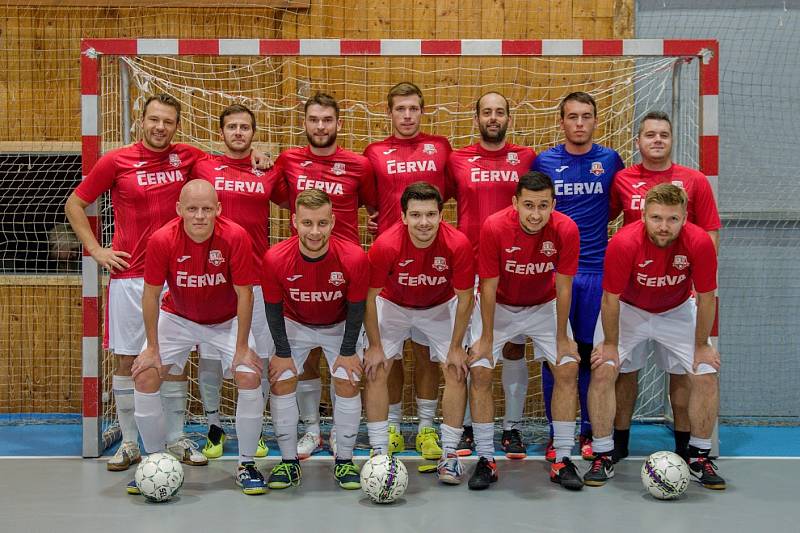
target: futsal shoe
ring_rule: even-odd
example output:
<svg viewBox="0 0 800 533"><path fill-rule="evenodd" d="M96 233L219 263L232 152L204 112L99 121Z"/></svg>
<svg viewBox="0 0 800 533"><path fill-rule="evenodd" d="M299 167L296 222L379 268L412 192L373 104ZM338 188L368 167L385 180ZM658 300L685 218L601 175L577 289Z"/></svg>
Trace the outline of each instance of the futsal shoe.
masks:
<svg viewBox="0 0 800 533"><path fill-rule="evenodd" d="M337 482L340 487L347 490L356 490L361 488L360 477L360 472L357 466L354 464L352 460L339 460L337 459L335 464L334 475Z"/></svg>
<svg viewBox="0 0 800 533"><path fill-rule="evenodd" d="M528 455L520 433L518 429L512 429L510 430L504 430L501 439L501 446L507 458L518 460L523 459Z"/></svg>
<svg viewBox="0 0 800 533"><path fill-rule="evenodd" d="M439 438L434 428L430 427L422 427L416 437L416 451L421 454L424 459L431 460L439 459L442 455L442 450L439 445Z"/></svg>
<svg viewBox="0 0 800 533"><path fill-rule="evenodd" d="M123 442L119 447L114 455L108 461L106 465L108 471L122 471L127 470L131 465L141 462L141 453L138 444L133 442Z"/></svg>
<svg viewBox="0 0 800 533"><path fill-rule="evenodd" d="M725 490L726 486L725 480L720 476L716 472L718 468L708 457L698 457L690 460L689 467L692 475L703 487L714 490Z"/></svg>
<svg viewBox="0 0 800 533"><path fill-rule="evenodd" d="M592 438L587 436L581 435L579 438L579 444L582 458L588 461L592 461L596 458L593 452L592 442Z"/></svg>
<svg viewBox="0 0 800 533"><path fill-rule="evenodd" d="M270 474L267 485L271 489L285 489L294 486L300 485L302 476L300 465L298 460L283 460L274 466Z"/></svg>
<svg viewBox="0 0 800 533"><path fill-rule="evenodd" d="M215 459L221 457L223 454L223 447L226 440L226 436L224 430L219 426L212 424L209 429L206 442L202 450L203 455L209 459Z"/></svg>
<svg viewBox="0 0 800 533"><path fill-rule="evenodd" d="M389 453L391 454L403 452L405 449L405 444L403 436L396 425L390 423L389 428Z"/></svg>
<svg viewBox="0 0 800 533"><path fill-rule="evenodd" d="M463 476L463 466L458 455L454 454L448 454L447 458L441 458L437 466L437 474L439 481L445 484L454 485L462 484Z"/></svg>
<svg viewBox="0 0 800 533"><path fill-rule="evenodd" d="M127 494L132 495L139 495L142 493L136 484L135 479L129 482L126 486L126 490Z"/></svg>
<svg viewBox="0 0 800 533"><path fill-rule="evenodd" d="M464 426L463 432L460 440L456 448L456 454L459 456L471 456L475 449L474 435L472 426Z"/></svg>
<svg viewBox="0 0 800 533"><path fill-rule="evenodd" d="M323 442L321 436L307 431L298 441L297 446L297 456L299 460L305 460L315 453L321 450Z"/></svg>
<svg viewBox="0 0 800 533"><path fill-rule="evenodd" d="M196 442L184 435L176 441L168 445L167 450L173 455L182 463L193 466L203 466L208 464L208 459L204 454L199 451L199 447Z"/></svg>
<svg viewBox="0 0 800 533"><path fill-rule="evenodd" d="M584 483L579 475L576 467L568 457L563 457L561 462L556 462L551 466L550 475L551 482L557 483L569 490L579 490L583 488Z"/></svg>
<svg viewBox="0 0 800 533"><path fill-rule="evenodd" d="M490 460L484 457L480 457L478 462L468 482L468 488L471 490L485 490L493 483L498 482L498 476L496 463L493 458Z"/></svg>
<svg viewBox="0 0 800 533"><path fill-rule="evenodd" d="M584 475L583 480L585 485L597 487L602 486L611 478L614 476L614 471L613 462L611 456L606 454L600 454L595 457L589 470Z"/></svg>
<svg viewBox="0 0 800 533"><path fill-rule="evenodd" d="M556 451L554 447L552 437L546 445L544 457L549 462L554 463L556 459Z"/></svg>
<svg viewBox="0 0 800 533"><path fill-rule="evenodd" d="M245 462L239 465L236 477L236 484L242 488L242 492L247 495L258 495L266 493L266 483L262 474L256 467L254 462Z"/></svg>
<svg viewBox="0 0 800 533"><path fill-rule="evenodd" d="M255 453L255 457L260 458L266 457L269 453L269 448L264 440L263 435L259 438L259 440L257 445L257 449Z"/></svg>

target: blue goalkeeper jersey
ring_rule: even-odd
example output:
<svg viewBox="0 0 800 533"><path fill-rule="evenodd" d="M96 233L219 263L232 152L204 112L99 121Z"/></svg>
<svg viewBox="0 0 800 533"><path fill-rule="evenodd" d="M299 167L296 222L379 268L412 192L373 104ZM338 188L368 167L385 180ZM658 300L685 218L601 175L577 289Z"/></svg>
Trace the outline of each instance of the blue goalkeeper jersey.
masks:
<svg viewBox="0 0 800 533"><path fill-rule="evenodd" d="M602 273L604 256L608 240L607 228L608 222L610 192L614 174L625 167L618 153L611 149L594 143L590 151L582 155L574 155L567 152L565 145L561 144L538 155L532 165L531 169L544 172L551 177L555 185L556 209L570 217L577 224L580 234L580 254L578 271L582 273Z"/></svg>

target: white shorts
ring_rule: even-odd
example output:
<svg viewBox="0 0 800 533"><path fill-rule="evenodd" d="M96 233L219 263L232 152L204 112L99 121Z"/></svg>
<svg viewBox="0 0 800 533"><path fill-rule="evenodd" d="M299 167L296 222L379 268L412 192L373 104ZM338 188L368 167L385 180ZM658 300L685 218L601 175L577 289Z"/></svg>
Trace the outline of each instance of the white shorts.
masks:
<svg viewBox="0 0 800 533"><path fill-rule="evenodd" d="M379 296L376 299L377 311L381 340L386 357L390 359L402 359L403 346L405 339L410 337L415 340L414 335L415 331L426 339L425 345L429 346L431 361L443 363L447 356L452 337L457 305L457 297L452 298L446 302L426 309L405 308Z"/></svg>
<svg viewBox="0 0 800 533"><path fill-rule="evenodd" d="M522 307L497 304L495 308L493 344L492 350L493 362L483 359L470 366L481 366L493 369L502 355L503 346L508 342L519 343L520 337L523 341L530 336L534 346L534 360L546 360L551 364L555 365L557 357L556 331L557 327L556 310L556 299L539 305ZM472 333L471 344L477 342L482 332L482 323L479 306L477 304L472 319ZM565 364L571 362L577 362L577 358L569 357L562 357L560 364ZM570 337L571 329L568 324L567 331Z"/></svg>
<svg viewBox="0 0 800 533"><path fill-rule="evenodd" d="M159 348L162 365L172 365L169 373L175 375L181 375L191 352L201 339L220 353L223 374L229 380L232 376L231 368L235 351L238 328L238 321L236 317L223 323L213 324L200 324L179 316L162 310L159 315L158 330ZM255 371L241 364L235 371L255 373ZM250 333L249 344L252 349L255 345L255 340Z"/></svg>
<svg viewBox="0 0 800 533"><path fill-rule="evenodd" d="M108 290L108 296L106 304L107 319L108 349L116 355L138 355L142 350L146 340L142 309L142 300L144 285L144 278L128 278L120 279L112 278L109 283Z"/></svg>
<svg viewBox="0 0 800 533"><path fill-rule="evenodd" d="M670 310L660 313L652 313L620 301L619 346L620 373L630 373L642 369L650 352L654 353L657 367L671 374L704 374L717 372L709 365L700 365L697 372L693 372L694 352L694 338L696 319L696 303L694 298L689 298L686 302ZM594 345L600 344L603 339L602 321L598 320L594 337Z"/></svg>
<svg viewBox="0 0 800 533"><path fill-rule="evenodd" d="M253 289L253 310L251 326L251 332L255 340L255 352L262 358L267 358L275 352L274 343L267 324L262 287L254 284ZM206 359L220 360L221 356L219 352L207 343L204 342L199 344L199 356Z"/></svg>
<svg viewBox="0 0 800 533"><path fill-rule="evenodd" d="M326 327L314 327L296 322L284 316L286 331L296 370L301 371L310 352L315 348L320 347L325 355L332 377L348 380L347 372L342 368L338 368L334 373L333 368L336 359L339 355L345 327L345 321ZM356 345L356 352L354 356L363 361L363 327ZM296 375L287 370L279 377L278 381L290 379Z"/></svg>

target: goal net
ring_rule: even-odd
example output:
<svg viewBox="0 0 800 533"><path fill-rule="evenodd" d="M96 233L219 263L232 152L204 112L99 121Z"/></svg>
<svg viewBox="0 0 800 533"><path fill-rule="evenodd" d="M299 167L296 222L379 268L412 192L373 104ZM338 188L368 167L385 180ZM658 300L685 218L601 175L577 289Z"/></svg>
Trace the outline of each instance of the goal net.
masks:
<svg viewBox="0 0 800 533"><path fill-rule="evenodd" d="M617 149L627 166L637 161L634 139L640 117L650 110L664 110L673 117L675 134L674 161L695 168L701 167L703 105L701 71L708 58L701 44L684 46L685 52L653 52L653 42L630 41L631 55L620 55L623 50L587 55L578 41L554 41L551 49L536 54L502 55L508 48L493 45L501 41L472 41L451 52L452 42L439 42L432 55L425 55L407 41L378 41L378 52L364 44L367 55L347 55L331 41L312 41L295 52L272 56L257 47L246 53L247 43L231 43L233 55L182 54L168 42L157 42L166 53L145 52L139 39L138 54L98 50L84 44L84 54L96 54L97 68L97 131L101 153L139 138L138 119L146 96L164 91L182 102L181 127L175 139L215 152L222 150L217 118L224 107L237 102L253 109L259 127L254 145L273 155L286 148L306 144L302 111L304 101L316 91L324 91L339 99L344 126L338 137L340 146L360 153L369 143L391 135L385 97L391 85L409 80L422 87L426 109L423 130L448 137L455 150L479 140L473 121L475 100L486 91L498 91L510 100L512 121L507 135L510 142L533 147L537 154L562 141L557 107L561 99L573 90L591 93L599 105L595 142ZM662 421L668 416L665 376L651 365L640 376L640 393L635 418ZM539 364L532 363L531 346L527 347L530 374L525 413L525 432L529 438L541 436L545 427ZM98 424L108 443L113 439L116 422L111 383L112 357L104 352L100 358ZM414 417L413 358L405 357L404 416ZM189 411L190 421L204 422L196 381L197 367L192 358ZM287 213L274 207L269 224L273 244L289 235ZM108 199L98 201L98 216L104 242L109 243L114 223ZM222 414L231 418L235 412L235 387L227 382L223 391ZM496 416L503 416L503 398L499 367L495 381ZM327 387L323 384L323 412L329 412ZM371 240L364 230L362 216L362 244L368 249ZM455 210L450 203L445 218L455 223ZM391 44L396 55L381 55Z"/></svg>

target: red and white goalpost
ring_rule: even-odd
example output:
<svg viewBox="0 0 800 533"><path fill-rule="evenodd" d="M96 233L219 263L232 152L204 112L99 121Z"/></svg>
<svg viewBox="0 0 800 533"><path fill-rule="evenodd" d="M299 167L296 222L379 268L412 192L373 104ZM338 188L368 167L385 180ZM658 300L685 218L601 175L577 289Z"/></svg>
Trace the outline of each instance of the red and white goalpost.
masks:
<svg viewBox="0 0 800 533"><path fill-rule="evenodd" d="M339 95L345 116L353 125L341 138L345 147L361 151L367 142L386 137L385 113L378 112L390 85L411 78L423 88L430 117L427 130L450 137L454 147L464 146L472 135L470 103L485 90L495 89L509 96L514 105L515 132L508 132L514 143L533 145L539 151L560 142L554 104L570 90L585 90L595 95L600 107L610 112L599 117L603 134L596 141L619 150L628 165L633 155L634 126L639 106L660 106L675 113L676 139L687 146L682 164L698 167L710 180L716 194L718 179L719 46L715 40L620 39L616 40L436 40L405 39L361 40L335 39L85 39L81 46L82 171L84 179L108 147L128 142L131 124L118 115L128 116L137 103L107 93L118 89L122 61L137 79L132 92L173 92L188 107L181 142L192 142L211 150L217 146L212 121L221 107L235 101L251 105L259 117L269 116L260 130L270 144L279 148L303 142L297 119L301 108L297 104L311 86ZM102 346L102 298L103 274L94 260L83 251L83 456L96 458L113 441L109 362ZM100 242L108 242L98 207L94 204L86 211ZM678 72L686 63L693 67L691 90L679 91ZM643 72L665 77L663 81L650 82ZM258 69L264 69L264 78L256 78ZM650 395L665 395L663 387ZM274 98L260 94L274 91ZM712 331L716 342L717 324Z"/></svg>

